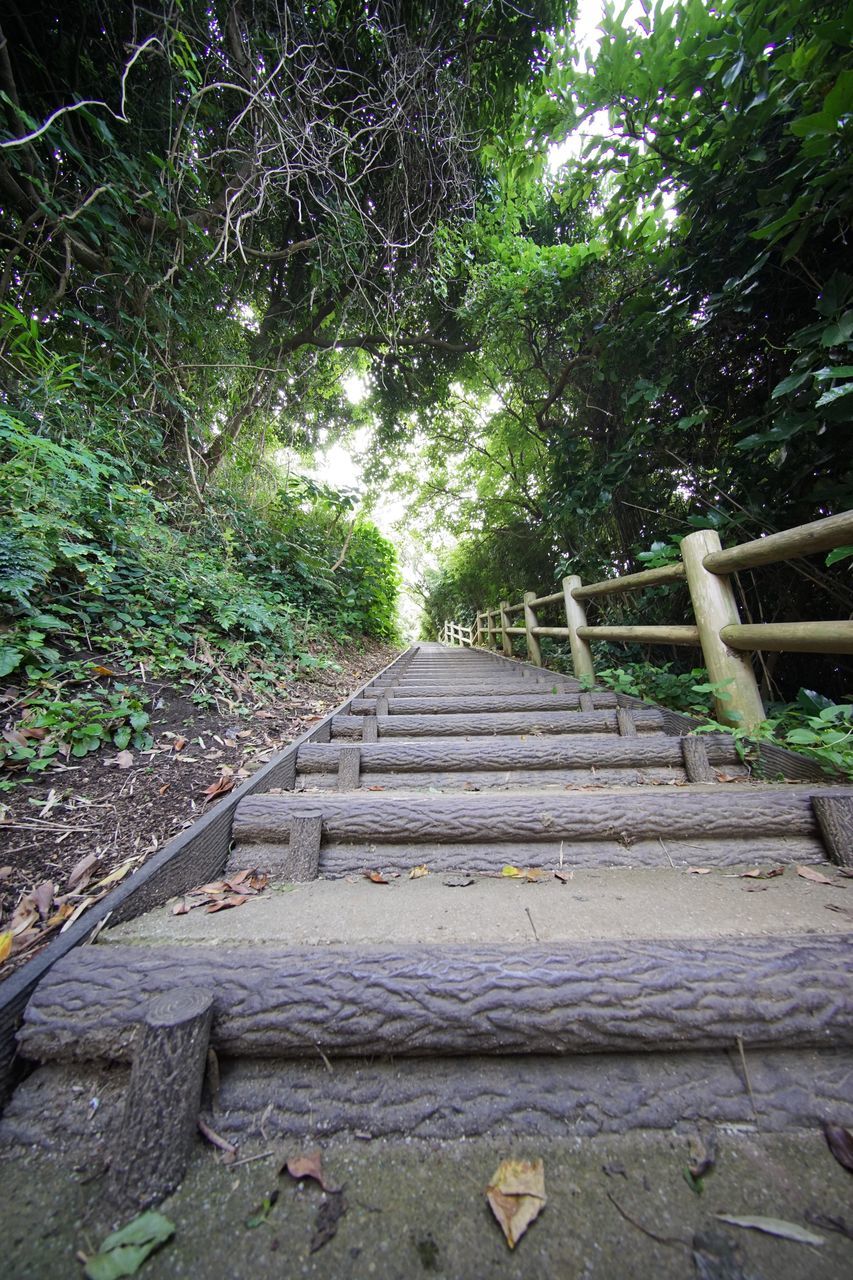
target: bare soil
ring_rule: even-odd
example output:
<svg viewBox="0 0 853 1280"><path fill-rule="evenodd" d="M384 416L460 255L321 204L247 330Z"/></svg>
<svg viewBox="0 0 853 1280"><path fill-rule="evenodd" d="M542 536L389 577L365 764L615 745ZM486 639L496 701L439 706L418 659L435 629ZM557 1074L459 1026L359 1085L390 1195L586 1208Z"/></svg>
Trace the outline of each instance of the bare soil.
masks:
<svg viewBox="0 0 853 1280"><path fill-rule="evenodd" d="M23 933L18 933L10 955L0 962L0 979L5 978L49 941L63 921L52 923L68 897L69 879L85 858L90 864L66 906L74 909L86 894L100 893L103 879L119 872L116 882L137 869L175 835L191 825L246 778L394 658L397 651L386 644L364 642L360 648L339 646L333 657L340 670L324 668L292 680L261 704L248 693L243 699L217 699L216 708L200 708L182 691L153 678L133 682L145 690L154 744L150 750L118 753L115 748L104 748L84 758L58 762L32 780L21 780L12 792L4 794L0 808L0 934L9 929L15 908L39 887L44 910Z"/></svg>

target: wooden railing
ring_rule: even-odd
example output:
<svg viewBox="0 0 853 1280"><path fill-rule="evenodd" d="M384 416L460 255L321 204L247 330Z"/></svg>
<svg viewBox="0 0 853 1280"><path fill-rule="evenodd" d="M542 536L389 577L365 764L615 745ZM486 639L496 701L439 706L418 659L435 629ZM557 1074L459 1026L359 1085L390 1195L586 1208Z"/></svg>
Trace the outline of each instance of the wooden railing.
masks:
<svg viewBox="0 0 853 1280"><path fill-rule="evenodd" d="M439 638L442 643L470 647L474 644L473 628L462 626L450 620L446 620Z"/></svg>
<svg viewBox="0 0 853 1280"><path fill-rule="evenodd" d="M723 550L717 533L706 529L689 534L681 541L681 560L668 566L584 585L576 574L563 578L561 591L538 597L531 590L525 593L522 604L506 603L477 615L475 644L501 648L505 656L512 656L512 636L525 636L529 661L542 666L540 637L568 638L576 678L594 678L591 640L700 646L711 682L721 691L715 699L718 720L749 729L766 716L749 655L754 650L853 653L853 620L742 625L729 574L853 544L853 512L847 512ZM594 597L633 591L686 580L695 620L693 625L635 626L588 626L584 601ZM537 611L562 603L566 619L566 626L541 626ZM513 625L513 615L523 614L523 625Z"/></svg>

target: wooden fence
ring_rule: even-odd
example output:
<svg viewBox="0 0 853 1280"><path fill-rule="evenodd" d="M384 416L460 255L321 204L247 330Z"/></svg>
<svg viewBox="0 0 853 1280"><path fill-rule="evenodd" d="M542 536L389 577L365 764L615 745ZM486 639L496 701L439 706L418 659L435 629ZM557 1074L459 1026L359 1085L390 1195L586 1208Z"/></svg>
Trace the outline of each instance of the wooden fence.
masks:
<svg viewBox="0 0 853 1280"><path fill-rule="evenodd" d="M766 716L749 654L757 650L853 653L853 621L794 622L748 625L741 623L729 574L853 544L853 510L723 550L717 533L706 529L687 535L681 542L681 561L667 566L584 585L576 574L564 577L560 591L539 597L529 590L520 604L505 602L476 616L475 644L501 648L505 656L512 656L512 636L525 636L529 661L542 666L540 636L569 639L575 677L595 679L590 642L594 640L701 647L710 682L720 687L721 695L715 698L718 720L749 729ZM643 626L588 626L585 609L586 599L682 581L687 583L694 616L693 625ZM541 626L537 612L559 604L565 609L566 625ZM523 625L513 625L513 615L523 614Z"/></svg>
<svg viewBox="0 0 853 1280"><path fill-rule="evenodd" d="M450 620L446 620L439 638L442 643L470 647L474 644L473 628L462 626Z"/></svg>

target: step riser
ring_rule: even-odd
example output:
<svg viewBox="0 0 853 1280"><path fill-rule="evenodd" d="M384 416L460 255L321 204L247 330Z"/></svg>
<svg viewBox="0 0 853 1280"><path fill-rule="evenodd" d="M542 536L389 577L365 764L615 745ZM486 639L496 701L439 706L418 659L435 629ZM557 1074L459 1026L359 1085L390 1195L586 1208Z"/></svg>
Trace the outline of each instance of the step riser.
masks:
<svg viewBox="0 0 853 1280"><path fill-rule="evenodd" d="M405 1059L376 1063L336 1057L329 1068L321 1061L221 1059L215 1129L237 1144L254 1138L298 1140L371 1134L375 1138L409 1137L437 1140L499 1133L504 1137L591 1137L643 1129L673 1131L695 1123L755 1127L765 1133L818 1128L822 1120L853 1126L853 1054L847 1051L748 1050L749 1090L737 1053L707 1052L629 1056L618 1054L581 1057L471 1057L459 1059ZM106 1070L53 1064L38 1069L18 1090L0 1125L0 1141L54 1150L70 1140L76 1149L92 1141L96 1125L100 1142L120 1124L130 1071L118 1065ZM100 1100L94 1126L90 1104L92 1096Z"/></svg>
<svg viewBox="0 0 853 1280"><path fill-rule="evenodd" d="M444 791L466 789L470 791L518 789L539 790L546 788L565 789L592 786L623 786L684 784L687 779L683 769L651 766L640 770L626 766L619 768L595 767L564 770L460 771L414 773L410 771L389 772L372 770L362 774L358 787L346 789L368 789L416 791L430 789ZM337 774L311 771L298 775L296 791L338 791ZM735 765L730 768L734 777ZM746 778L746 770L739 771Z"/></svg>
<svg viewBox="0 0 853 1280"><path fill-rule="evenodd" d="M582 694L566 693L534 693L500 695L450 696L426 698L416 697L396 699L392 694L389 698L389 715L479 714L494 712L510 713L520 711L580 711ZM375 714L378 699L369 697L353 700L350 706L350 714ZM593 704L587 710L616 709L617 703L615 695L603 693L588 696Z"/></svg>
<svg viewBox="0 0 853 1280"><path fill-rule="evenodd" d="M489 771L594 767L628 768L683 767L683 750L681 740L663 735L650 735L634 741L613 736L574 735L564 738L494 739L472 742L464 740L429 740L365 743L360 746L360 767L363 774L386 771L419 773L432 770ZM325 772L337 769L341 751L339 744L332 743L304 745L298 752L298 769L305 774ZM710 763L719 766L733 766L740 762L731 740L722 735L708 735L703 738Z"/></svg>
<svg viewBox="0 0 853 1280"><path fill-rule="evenodd" d="M608 839L631 843L640 839L745 838L764 836L818 836L808 792L792 788L769 789L738 795L729 790L673 793L662 789L624 793L531 796L521 795L394 797L358 793L324 797L320 807L309 798L291 794L248 796L237 808L232 831L236 843L287 843L291 818L322 812L323 835L328 841L438 843L465 843L492 839L495 843Z"/></svg>
<svg viewBox="0 0 853 1280"><path fill-rule="evenodd" d="M463 736L612 733L619 732L616 712L558 712L501 713L409 715L397 712L393 715L376 715L379 737ZM631 713L639 733L664 732L665 719L662 713L654 710L636 710ZM353 736L362 732L361 716L341 715L333 717L332 736Z"/></svg>
<svg viewBox="0 0 853 1280"><path fill-rule="evenodd" d="M137 1026L150 999L181 984L213 990L216 996L212 1044L226 1056L309 1057L340 1055L577 1054L732 1049L740 1036L748 1050L777 1047L850 1049L853 1045L853 1002L847 970L849 954L846 938L809 936L792 939L708 939L520 948L482 945L441 947L275 949L88 947L70 953L48 974L30 1003L19 1039L24 1056L44 1061L65 1057L129 1061Z"/></svg>
<svg viewBox="0 0 853 1280"><path fill-rule="evenodd" d="M578 868L649 868L698 866L712 868L741 867L758 864L781 865L797 862L822 863L826 857L818 837L773 836L715 840L696 836L682 841L671 837L621 842L617 840L506 842L434 843L327 842L320 851L319 874L332 879L376 869L406 875L415 864L426 864L432 873L461 871L497 875L504 865L541 868L550 871ZM226 870L233 874L250 866L270 876L276 884L294 880L287 844L243 842L234 846Z"/></svg>

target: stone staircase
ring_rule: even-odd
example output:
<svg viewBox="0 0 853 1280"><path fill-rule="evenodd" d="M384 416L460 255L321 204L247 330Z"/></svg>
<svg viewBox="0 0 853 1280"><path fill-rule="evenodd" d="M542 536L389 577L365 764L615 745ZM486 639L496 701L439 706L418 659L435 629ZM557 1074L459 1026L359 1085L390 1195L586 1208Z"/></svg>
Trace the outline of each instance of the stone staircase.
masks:
<svg viewBox="0 0 853 1280"><path fill-rule="evenodd" d="M331 721L328 741L300 745L290 786L243 798L236 811L227 874L252 866L270 875L269 890L234 910L176 915L169 904L102 932L96 945L76 948L53 968L31 999L19 1037L22 1053L44 1066L11 1101L5 1132L84 1132L83 1110L68 1101L68 1083L83 1063L129 1064L139 1023L150 1000L180 985L207 988L216 996L212 1034L219 1074L212 1124L227 1139L416 1138L447 1141L499 1134L502 1139L573 1139L714 1123L790 1134L853 1121L853 1008L849 972L851 917L842 887L798 876L798 865L835 875L811 801L817 792L849 803L853 787L752 779L727 734L679 738L673 716L483 651L424 644ZM740 876L755 867L785 869L770 879ZM101 1096L119 1106L121 1088L102 1084ZM55 1101L58 1080L65 1080L65 1105Z"/></svg>

